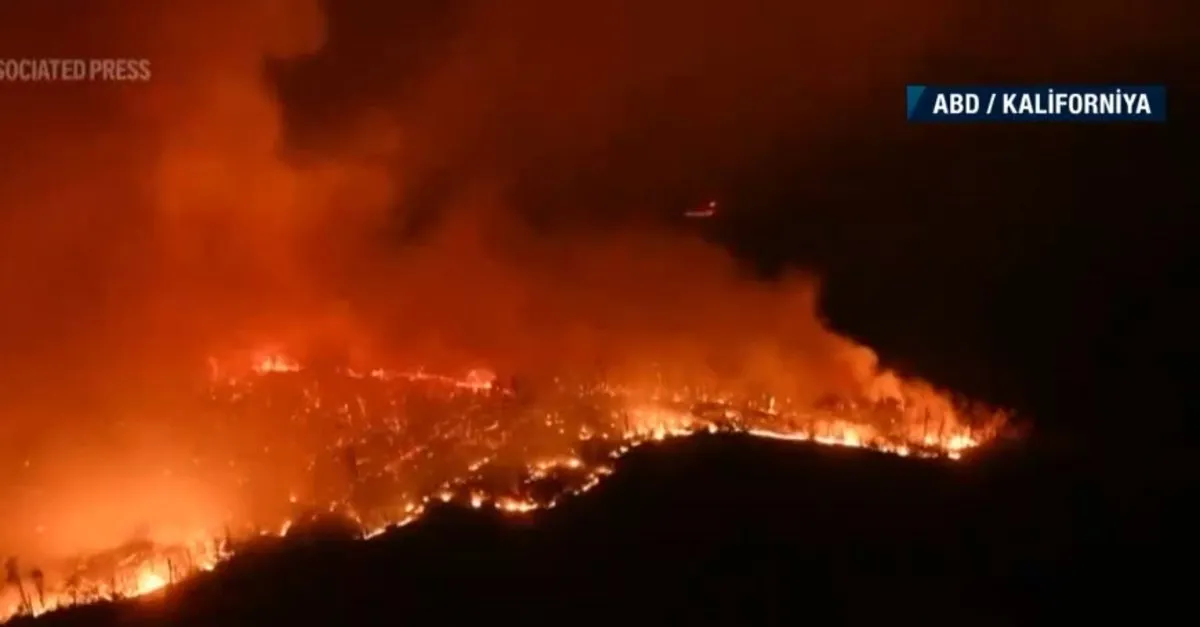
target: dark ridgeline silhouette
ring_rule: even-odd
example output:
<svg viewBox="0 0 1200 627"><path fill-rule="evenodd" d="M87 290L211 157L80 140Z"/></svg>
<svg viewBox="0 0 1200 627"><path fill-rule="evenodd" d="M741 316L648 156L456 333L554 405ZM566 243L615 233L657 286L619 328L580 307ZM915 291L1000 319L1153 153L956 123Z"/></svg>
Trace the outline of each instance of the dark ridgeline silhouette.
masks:
<svg viewBox="0 0 1200 627"><path fill-rule="evenodd" d="M1149 67L1098 50L1097 71L1063 71L1055 57L1086 58L1045 49L1061 34L1052 21L1028 29L1029 6L964 2L978 18L954 30L961 41L878 86L879 119L845 121L871 140L826 152L781 138L778 158L744 166L771 181L749 180L750 198L722 201L722 212L697 224L743 249L754 264L776 272L807 254L828 280L828 315L890 357L905 357L936 382L1031 411L1042 428L1010 448L999 445L959 464L890 458L863 451L798 447L720 435L639 449L597 490L523 524L500 522L494 512L443 508L427 519L369 543L346 542L339 534L294 534L273 550L251 551L227 533L221 543L241 556L209 575L180 583L162 600L78 607L27 624L91 627L161 624L218 625L540 622L743 624L1036 624L1044 605L1084 593L1072 616L1110 610L1099 603L1134 604L1141 622L1153 624L1189 597L1160 584L1186 571L1188 493L1197 485L1193 446L1164 424L1195 377L1173 379L1175 363L1194 365L1179 336L1196 328L1182 304L1192 291L1170 255L1194 248L1195 186L1190 92L1196 62L1177 51L1177 70ZM1159 129L1096 127L920 128L901 126L892 95L905 80L1000 81L1114 80L1119 75L1135 82L1171 82L1171 123ZM1050 446L1045 432L1057 422L1075 430L1069 441L1103 423L1110 450ZM29 614L33 603L15 557L6 561L4 586ZM934 436L944 427L928 412L922 429ZM529 398L523 382L513 381L516 399ZM352 452L342 458L353 482ZM1079 29L1094 18L1080 8ZM587 195L571 184L571 203Z"/></svg>
<svg viewBox="0 0 1200 627"><path fill-rule="evenodd" d="M1038 455L1037 448L987 452L961 463L907 459L865 451L769 441L731 434L698 436L640 448L618 462L617 473L591 492L531 518L508 518L488 506L435 505L424 519L369 541L356 540L353 528L329 516L297 524L285 540L256 539L232 547L240 553L215 571L175 583L163 597L81 607L38 618L37 626L149 625L376 624L392 621L474 623L503 618L524 623L565 620L567 606L597 621L660 619L697 624L774 624L781 620L873 625L931 621L930 613L969 624L1029 624L1050 595L1068 595L1078 588L1096 593L1125 585L1128 577L1097 564L1112 563L1134 572L1171 561L1169 529L1160 497L1182 492L1194 476L1159 477L1157 493L1105 491L1112 470L1105 460ZM1133 603L1154 590L1131 588L1112 598ZM1169 606L1160 600L1141 609L1144 617Z"/></svg>

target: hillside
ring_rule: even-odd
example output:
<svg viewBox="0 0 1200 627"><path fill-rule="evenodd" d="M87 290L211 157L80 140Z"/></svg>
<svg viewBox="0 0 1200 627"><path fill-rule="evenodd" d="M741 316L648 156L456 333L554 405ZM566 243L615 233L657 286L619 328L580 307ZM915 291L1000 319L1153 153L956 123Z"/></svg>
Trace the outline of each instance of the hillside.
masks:
<svg viewBox="0 0 1200 627"><path fill-rule="evenodd" d="M1138 568L1165 568L1170 560L1153 551L1169 543L1168 497L1188 480L1181 473L1149 490L1121 489L1122 480L1077 456L1039 454L1036 448L986 452L962 462L911 460L860 450L790 444L729 435L705 435L646 447L624 459L613 477L588 494L526 519L446 504L413 524L367 541L355 540L330 522L292 531L287 538L247 549L215 571L147 598L69 609L14 625L134 625L170 623L187 625L348 624L490 620L539 621L636 620L658 612L673 621L716 623L771 621L785 616L864 623L906 617L941 623L961 619L972 624L1022 624L1044 606L1120 588ZM1126 590L1118 600L1141 594Z"/></svg>

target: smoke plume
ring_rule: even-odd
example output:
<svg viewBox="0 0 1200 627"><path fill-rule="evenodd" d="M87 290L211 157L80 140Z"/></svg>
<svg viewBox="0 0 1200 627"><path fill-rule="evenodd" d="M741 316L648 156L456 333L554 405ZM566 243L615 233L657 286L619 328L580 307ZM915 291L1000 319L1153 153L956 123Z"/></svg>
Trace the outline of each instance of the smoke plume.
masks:
<svg viewBox="0 0 1200 627"><path fill-rule="evenodd" d="M783 391L801 398L879 392L873 353L827 331L817 316L817 283L802 275L767 286L748 280L726 253L691 236L623 225L654 207L654 195L620 190L688 187L741 170L782 137L809 142L812 162L878 88L904 82L965 15L952 1L898 3L543 1L422 3L336 2L326 14L315 0L15 2L0 17L0 57L145 58L153 76L144 83L0 83L0 477L0 501L9 506L0 541L58 551L111 542L143 524L221 520L230 505L195 481L166 472L194 424L179 399L198 393L210 357L271 342L302 353L332 343L357 360L537 373L582 369L633 378L661 375ZM587 193L608 180L621 203ZM577 228L580 215L607 219L607 228ZM1071 37L1092 38L1086 22L1073 22ZM541 222L525 220L546 196Z"/></svg>

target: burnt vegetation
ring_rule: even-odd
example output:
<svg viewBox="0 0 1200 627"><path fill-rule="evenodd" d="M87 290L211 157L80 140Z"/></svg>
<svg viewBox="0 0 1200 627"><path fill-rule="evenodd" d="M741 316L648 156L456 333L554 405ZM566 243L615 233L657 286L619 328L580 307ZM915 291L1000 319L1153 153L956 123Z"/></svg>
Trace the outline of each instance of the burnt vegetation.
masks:
<svg viewBox="0 0 1200 627"><path fill-rule="evenodd" d="M638 619L662 612L676 620L705 623L762 622L790 618L864 623L884 620L969 621L974 624L1010 624L1039 614L1046 605L1073 601L1079 591L1107 591L1127 580L1112 564L1135 568L1163 562L1172 522L1163 497L1180 493L1188 478L1161 476L1158 490L1140 493L1110 490L1114 478L1088 457L1023 445L1016 456L999 445L961 461L903 459L866 450L791 445L734 434L704 434L643 447L620 460L615 475L588 494L528 517L508 517L491 505L437 504L416 522L363 542L358 524L327 514L300 520L286 537L241 542L235 556L215 569L142 598L61 609L36 619L16 618L13 625L255 625L315 621L332 624L499 620ZM1126 590L1117 599L1136 603L1143 594Z"/></svg>

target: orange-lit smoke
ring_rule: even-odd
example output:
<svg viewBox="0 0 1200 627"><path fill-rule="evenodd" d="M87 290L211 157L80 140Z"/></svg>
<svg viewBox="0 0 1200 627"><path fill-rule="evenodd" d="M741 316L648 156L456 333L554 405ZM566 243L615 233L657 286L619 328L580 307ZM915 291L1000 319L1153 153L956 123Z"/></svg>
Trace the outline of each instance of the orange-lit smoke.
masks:
<svg viewBox="0 0 1200 627"><path fill-rule="evenodd" d="M362 58L320 77L328 93L345 84L399 85L307 133L319 150L299 154L288 147L284 107L263 71L263 60L322 56L328 26L315 0L106 0L6 5L0 24L0 57L147 57L153 79L140 84L0 84L0 502L7 506L0 541L33 554L111 545L139 528L165 529L219 521L236 505L206 491L203 477L171 476L163 468L194 453L178 444L196 419L187 402L207 378L207 357L274 342L300 352L332 340L356 359L538 374L581 368L627 378L668 376L812 398L828 393L884 395L892 379L877 377L872 353L828 332L817 318L816 284L802 276L767 287L744 279L724 252L686 237L627 231L602 235L549 235L515 221L510 191L545 172L561 180L606 160L610 144L632 135L647 137L613 176L677 181L694 173L734 170L779 133L821 136L871 88L896 77L954 22L954 3L938 0L900 5L883 1L845 8L794 2L475 2L455 10L449 34L434 44L413 45L405 76ZM388 244L380 226L430 178L449 168L461 179L438 228L414 244ZM402 9L380 9L376 29L402 28ZM573 208L593 209L588 197L580 197Z"/></svg>
<svg viewBox="0 0 1200 627"><path fill-rule="evenodd" d="M219 520L225 514L195 481L163 475L164 460L188 455L171 444L189 419L173 411L172 402L205 376L205 358L215 341L236 338L244 329L267 324L308 296L307 279L296 274L294 244L313 217L329 210L333 200L367 211L386 196L387 181L348 162L297 168L282 159L282 112L261 71L264 58L314 53L324 40L323 20L316 3L256 0L249 2L130 2L22 3L4 8L0 57L145 58L151 62L152 79L144 83L0 83L0 421L0 498L8 513L0 531L0 545L40 549L77 549L79 543L112 544L142 525Z"/></svg>

